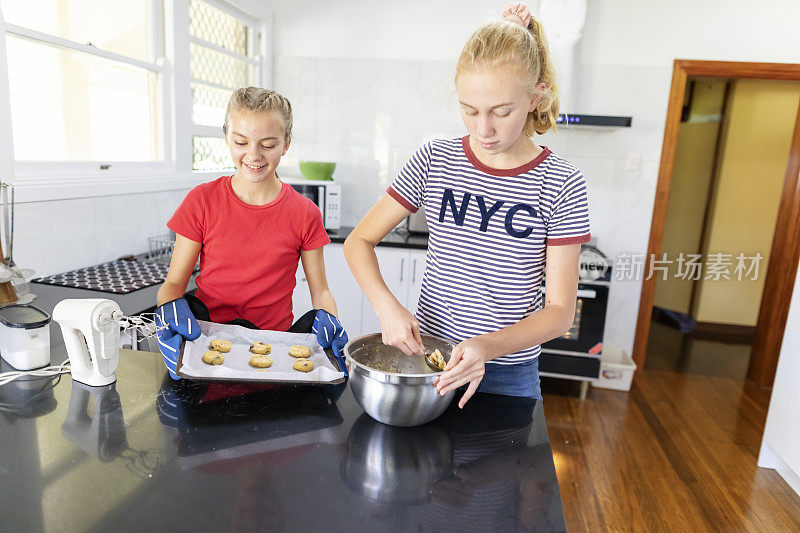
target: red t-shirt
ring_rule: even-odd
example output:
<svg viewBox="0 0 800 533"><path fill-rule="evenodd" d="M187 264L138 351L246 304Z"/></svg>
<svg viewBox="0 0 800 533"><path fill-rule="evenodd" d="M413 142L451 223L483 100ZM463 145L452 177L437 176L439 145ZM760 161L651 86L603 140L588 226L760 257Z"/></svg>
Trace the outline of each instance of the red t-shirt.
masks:
<svg viewBox="0 0 800 533"><path fill-rule="evenodd" d="M198 289L196 294L209 308L212 321L222 323L238 318L249 320L262 329L285 331L292 325L292 293L296 283L295 277L301 250L313 250L331 242L324 228L320 210L315 204L284 183L277 198L268 204L256 206L246 204L235 195L231 186L231 175L198 186L190 191L167 224L175 232L202 245L200 256L200 273L196 280Z"/></svg>

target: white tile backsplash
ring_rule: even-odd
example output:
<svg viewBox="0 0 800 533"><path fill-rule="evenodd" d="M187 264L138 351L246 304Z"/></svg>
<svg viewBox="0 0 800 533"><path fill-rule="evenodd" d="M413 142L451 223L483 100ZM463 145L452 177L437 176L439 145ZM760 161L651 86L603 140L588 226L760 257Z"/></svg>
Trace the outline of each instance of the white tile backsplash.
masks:
<svg viewBox="0 0 800 533"><path fill-rule="evenodd" d="M295 118L293 143L282 164L285 175L296 174L297 160L334 160L338 164L333 178L343 185L343 225L355 225L382 194L405 162L422 143L433 138L461 136L463 132L452 83L455 61L426 61L397 59L280 57L275 62L276 89L292 101ZM302 106L314 105L313 111L302 110Z"/></svg>
<svg viewBox="0 0 800 533"><path fill-rule="evenodd" d="M15 206L14 260L18 266L35 270L37 276L49 275L95 264L97 257L97 237L95 225L95 204L92 198L44 202L22 203Z"/></svg>
<svg viewBox="0 0 800 533"><path fill-rule="evenodd" d="M14 260L20 267L35 269L37 277L51 275L116 259L122 256L149 251L148 237L169 233L165 224L189 190L172 191L41 202L19 203L15 208Z"/></svg>
<svg viewBox="0 0 800 533"><path fill-rule="evenodd" d="M149 249L148 237L164 234L168 231L165 224L177 206L172 197L172 192L153 193L94 198L95 225L97 234L97 262L111 261L125 255L139 253Z"/></svg>

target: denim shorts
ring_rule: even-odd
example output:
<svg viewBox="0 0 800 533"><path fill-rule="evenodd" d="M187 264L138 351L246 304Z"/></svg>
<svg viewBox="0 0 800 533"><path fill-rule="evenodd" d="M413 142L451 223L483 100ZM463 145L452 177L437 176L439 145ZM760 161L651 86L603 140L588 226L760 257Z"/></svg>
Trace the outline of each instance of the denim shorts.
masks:
<svg viewBox="0 0 800 533"><path fill-rule="evenodd" d="M530 398L542 399L537 358L532 361L518 364L506 365L489 362L485 366L485 374L478 388L478 392Z"/></svg>

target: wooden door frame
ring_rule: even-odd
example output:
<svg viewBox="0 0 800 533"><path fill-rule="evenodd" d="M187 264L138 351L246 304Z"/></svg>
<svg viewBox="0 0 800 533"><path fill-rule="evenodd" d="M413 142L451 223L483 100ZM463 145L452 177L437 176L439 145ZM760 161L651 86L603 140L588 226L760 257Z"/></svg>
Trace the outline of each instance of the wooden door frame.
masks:
<svg viewBox="0 0 800 533"><path fill-rule="evenodd" d="M747 375L748 379L762 387L771 386L774 378L800 255L800 163L800 112L799 108L789 155L757 323ZM676 154L678 134L686 84L688 76L751 79L800 81L800 64L731 62L686 60L674 60L673 72L648 246L644 272L649 272L651 259L660 254L665 226L669 195ZM654 301L657 277L643 280L633 351L633 358L640 370L644 369L644 364Z"/></svg>

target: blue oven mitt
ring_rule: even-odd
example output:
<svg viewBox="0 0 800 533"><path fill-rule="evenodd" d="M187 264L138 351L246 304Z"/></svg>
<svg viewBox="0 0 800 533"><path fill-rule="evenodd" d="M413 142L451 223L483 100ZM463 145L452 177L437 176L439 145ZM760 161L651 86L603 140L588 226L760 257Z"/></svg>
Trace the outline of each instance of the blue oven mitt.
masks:
<svg viewBox="0 0 800 533"><path fill-rule="evenodd" d="M185 340L195 340L200 336L201 332L198 322L189 308L187 301L182 297L164 304L155 310L155 322L159 328L157 333L159 349L163 355L163 359L172 379L177 380L181 379L175 374L180 348Z"/></svg>
<svg viewBox="0 0 800 533"><path fill-rule="evenodd" d="M336 317L324 310L318 310L315 315L314 321L312 327L312 332L316 334L318 343L323 349L332 348L334 354L341 369L347 377L348 373L344 358L343 349L349 340L346 332Z"/></svg>

